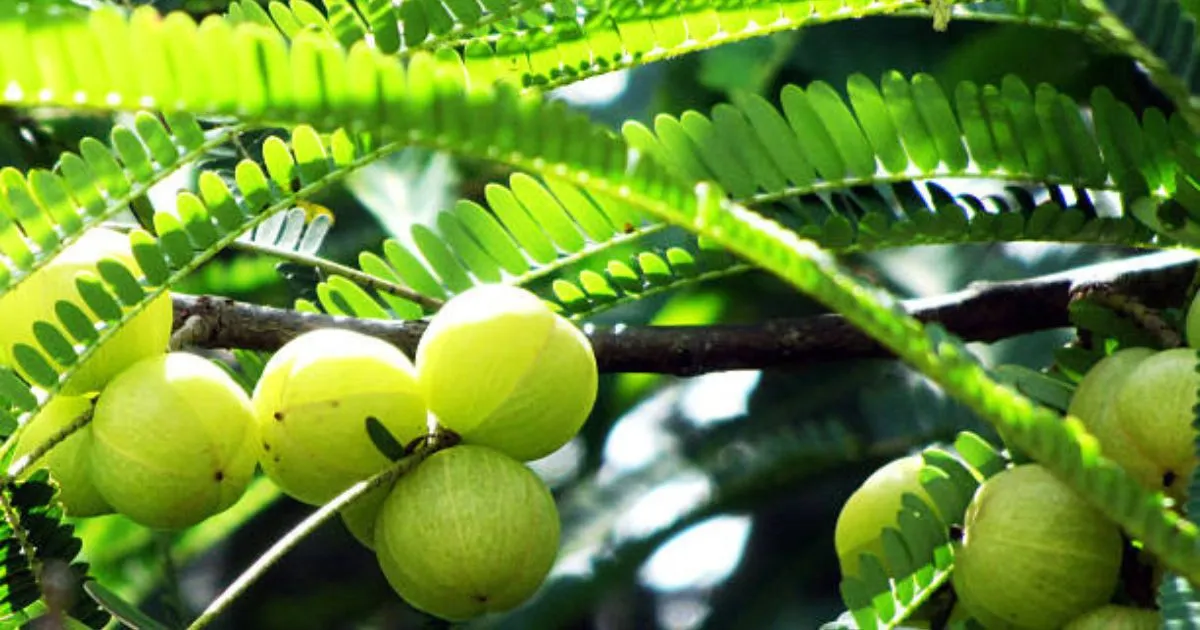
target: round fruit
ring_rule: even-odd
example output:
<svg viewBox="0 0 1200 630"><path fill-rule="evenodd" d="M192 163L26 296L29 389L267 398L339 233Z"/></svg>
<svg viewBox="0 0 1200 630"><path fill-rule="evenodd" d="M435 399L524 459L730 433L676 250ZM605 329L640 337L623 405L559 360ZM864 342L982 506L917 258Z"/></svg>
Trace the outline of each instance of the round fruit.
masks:
<svg viewBox="0 0 1200 630"><path fill-rule="evenodd" d="M1118 528L1040 465L1031 464L1006 469L983 483L974 496L965 518L964 534L956 559L953 581L956 594L968 613L988 628L1011 628L1023 630L1056 630L1080 615L1107 602L1116 587L1122 555L1122 541Z"/></svg>
<svg viewBox="0 0 1200 630"><path fill-rule="evenodd" d="M1146 348L1131 348L1121 350L1099 361L1089 370L1076 389L1068 409L1068 414L1078 418L1098 440L1104 456L1121 465L1146 488L1152 490L1164 490L1163 481L1166 470L1139 449L1131 439L1117 411L1116 399L1121 387L1128 379L1133 370L1145 360L1154 355L1156 351ZM1178 486L1188 483L1184 479Z"/></svg>
<svg viewBox="0 0 1200 630"><path fill-rule="evenodd" d="M58 325L55 304L61 300L71 301L82 309L88 310L77 290L75 280L79 273L85 271L96 273L96 265L101 259L110 258L117 260L136 273L140 273L127 236L111 230L98 228L88 231L42 268L0 297L0 312L4 313L4 325L0 327L0 364L16 367L13 351L15 344L27 344L41 351L33 331L33 323L39 320ZM173 314L171 298L165 292L145 305L144 309L99 348L68 379L60 388L61 393L79 394L97 391L123 370L144 357L164 353L167 349L172 327Z"/></svg>
<svg viewBox="0 0 1200 630"><path fill-rule="evenodd" d="M485 613L510 610L532 596L543 582L557 557L560 529L556 507L549 490L533 472L508 456L485 447L460 445L433 454L410 473L399 478L385 502L376 521L375 547L383 572L393 588L414 607L447 620L462 621Z"/></svg>
<svg viewBox="0 0 1200 630"><path fill-rule="evenodd" d="M143 525L156 528L180 528L193 525L231 506L243 493L255 470L255 432L251 401L242 389L225 371L199 356L185 353L172 353L143 359L116 377L101 393L94 412L91 470L98 491L118 512Z"/></svg>
<svg viewBox="0 0 1200 630"><path fill-rule="evenodd" d="M1180 500L1184 498L1191 473L1197 463L1194 450L1195 434L1192 425L1200 380L1200 375L1195 370L1198 351L1188 348L1177 348L1156 353L1137 364L1120 386L1115 399L1119 422L1132 446L1158 465L1161 472L1158 488L1166 488L1171 495Z"/></svg>
<svg viewBox="0 0 1200 630"><path fill-rule="evenodd" d="M370 491L349 506L340 510L340 516L347 529L356 540L370 549L374 549L375 528L380 508L390 493L391 485L385 485Z"/></svg>
<svg viewBox="0 0 1200 630"><path fill-rule="evenodd" d="M383 470L390 462L372 442L366 428L368 418L375 418L402 445L428 433L427 411L420 394L412 362L399 349L379 339L348 330L322 329L302 334L283 346L268 362L254 392L253 401L261 439L259 458L265 473L289 496L313 505L325 504L350 486Z"/></svg>
<svg viewBox="0 0 1200 630"><path fill-rule="evenodd" d="M904 493L913 493L932 507L932 501L920 483L919 474L923 464L922 455L916 454L894 460L870 475L845 503L839 515L835 529L835 545L843 576L857 575L861 554L867 553L883 560L882 531L888 527L896 528Z"/></svg>
<svg viewBox="0 0 1200 630"><path fill-rule="evenodd" d="M1113 605L1106 605L1089 612L1074 620L1065 626L1064 630L1159 630L1161 623L1158 611Z"/></svg>
<svg viewBox="0 0 1200 630"><path fill-rule="evenodd" d="M457 433L465 443L492 447L522 461L541 458L557 450L577 434L592 408L597 392L597 367L591 344L578 328L550 310L542 300L526 290L503 285L482 285L470 289L449 300L432 320L418 345L416 361L421 385L430 408L439 424Z"/></svg>
<svg viewBox="0 0 1200 630"><path fill-rule="evenodd" d="M103 498L93 484L89 464L92 446L92 426L88 424L75 432L52 449L28 471L46 467L60 488L58 499L70 517L87 517L110 513L114 510ZM14 449L14 461L38 448L67 425L92 409L93 400L87 397L57 395L29 422L22 432Z"/></svg>

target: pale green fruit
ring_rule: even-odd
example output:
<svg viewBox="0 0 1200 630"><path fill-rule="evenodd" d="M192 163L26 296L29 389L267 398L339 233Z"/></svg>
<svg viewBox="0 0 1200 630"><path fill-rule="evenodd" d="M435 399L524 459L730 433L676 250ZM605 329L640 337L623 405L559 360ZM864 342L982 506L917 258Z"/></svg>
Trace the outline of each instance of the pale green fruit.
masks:
<svg viewBox="0 0 1200 630"><path fill-rule="evenodd" d="M962 542L957 552L953 577L954 590L965 609L988 629L1057 630L1076 617L1107 602L1115 589L1122 557L1122 539L1116 526L1040 465L1032 464L1007 469L984 482L975 494L966 514Z"/></svg>
<svg viewBox="0 0 1200 630"><path fill-rule="evenodd" d="M1113 605L1106 605L1089 612L1074 620L1065 626L1064 630L1159 630L1161 623L1161 619L1158 611Z"/></svg>
<svg viewBox="0 0 1200 630"><path fill-rule="evenodd" d="M440 424L458 434L465 443L492 447L522 461L541 458L557 450L577 434L592 408L597 392L597 367L591 344L578 328L550 310L542 300L526 290L503 285L484 285L471 288L448 301L431 321L418 346L416 360L420 380L430 410Z"/></svg>
<svg viewBox="0 0 1200 630"><path fill-rule="evenodd" d="M835 545L843 576L857 575L861 553L868 553L883 560L882 531L887 527L895 528L904 493L914 494L932 507L931 499L920 483L919 474L924 462L919 453L894 460L870 475L845 503L839 515L835 528Z"/></svg>
<svg viewBox="0 0 1200 630"><path fill-rule="evenodd" d="M191 526L228 508L242 496L254 472L256 432L250 400L238 384L223 370L201 357L185 353L171 353L143 359L116 377L101 393L94 412L91 469L94 483L102 495L117 511L144 526L171 529Z"/></svg>
<svg viewBox="0 0 1200 630"><path fill-rule="evenodd" d="M40 320L59 326L54 304L61 300L73 302L86 312L90 312L80 296L74 282L78 273L86 271L97 274L96 263L105 258L115 259L136 273L140 273L127 236L108 229L96 228L88 231L45 266L0 297L0 313L4 313L4 322L0 329L0 364L15 367L13 349L16 344L27 344L41 351L33 331L33 323ZM144 357L164 353L167 348L172 327L173 313L170 296L165 292L146 305L144 309L98 349L59 389L63 394L79 394L97 391L123 370ZM54 366L53 359L46 357Z"/></svg>
<svg viewBox="0 0 1200 630"><path fill-rule="evenodd" d="M103 498L93 484L89 464L92 446L92 426L87 424L57 445L36 463L28 472L46 467L60 488L58 499L70 517L87 517L110 513L114 510ZM89 397L57 395L29 422L22 432L14 449L14 461L43 445L48 439L92 408L93 400Z"/></svg>
<svg viewBox="0 0 1200 630"><path fill-rule="evenodd" d="M560 527L556 505L548 489L533 472L508 456L482 446L460 445L435 453L409 473L399 478L381 509L375 531L375 549L382 568L391 586L414 607L447 620L461 621L492 612L502 612L518 606L534 594L545 579L557 555Z"/></svg>
<svg viewBox="0 0 1200 630"><path fill-rule="evenodd" d="M374 544L375 528L379 511L390 493L391 485L386 485L373 489L350 505L340 511L340 516L347 529L356 540L368 548L373 550Z"/></svg>
<svg viewBox="0 0 1200 630"><path fill-rule="evenodd" d="M945 630L962 630L967 628L967 624L972 618L966 607L962 605L961 601L956 601L946 621Z"/></svg>
<svg viewBox="0 0 1200 630"><path fill-rule="evenodd" d="M1164 490L1163 479L1166 469L1140 450L1131 439L1117 411L1116 399L1121 387L1128 379L1133 370L1145 360L1154 355L1156 351L1146 348L1130 348L1121 350L1097 362L1087 373L1077 387L1068 409L1068 414L1077 417L1098 440L1103 455L1124 467L1128 472L1146 488L1152 490ZM1184 479L1179 485L1186 484Z"/></svg>
<svg viewBox="0 0 1200 630"><path fill-rule="evenodd" d="M1128 436L1132 446L1156 463L1162 471L1159 488L1166 487L1169 493L1178 500L1183 500L1192 471L1196 464L1194 448L1195 436L1192 424L1200 381L1200 375L1194 371L1197 361L1196 350L1188 348L1179 348L1159 352L1137 364L1119 388L1116 398L1116 407L1120 425Z"/></svg>
<svg viewBox="0 0 1200 630"><path fill-rule="evenodd" d="M288 496L313 505L323 505L355 483L382 471L390 462L372 442L365 426L368 418L376 418L402 445L428 433L427 414L411 361L400 350L382 340L348 330L322 329L302 334L283 346L268 362L254 392L253 401L261 439L259 458L265 472Z"/></svg>

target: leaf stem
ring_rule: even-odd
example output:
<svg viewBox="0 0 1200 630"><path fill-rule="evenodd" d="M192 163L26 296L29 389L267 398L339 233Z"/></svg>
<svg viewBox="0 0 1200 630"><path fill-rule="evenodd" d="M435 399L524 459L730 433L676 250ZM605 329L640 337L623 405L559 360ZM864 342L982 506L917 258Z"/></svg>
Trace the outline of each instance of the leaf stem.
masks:
<svg viewBox="0 0 1200 630"><path fill-rule="evenodd" d="M320 257L262 243L238 240L231 243L230 248L264 254L297 264L315 268L331 275L341 275L361 286L400 297L416 304L429 311L437 311L442 305L444 300L424 295L408 287Z"/></svg>
<svg viewBox="0 0 1200 630"><path fill-rule="evenodd" d="M43 457L48 454L51 450L91 422L94 407L90 407L52 435L44 442L14 462L0 480L0 487L6 487L22 475ZM16 442L10 439L11 444Z"/></svg>

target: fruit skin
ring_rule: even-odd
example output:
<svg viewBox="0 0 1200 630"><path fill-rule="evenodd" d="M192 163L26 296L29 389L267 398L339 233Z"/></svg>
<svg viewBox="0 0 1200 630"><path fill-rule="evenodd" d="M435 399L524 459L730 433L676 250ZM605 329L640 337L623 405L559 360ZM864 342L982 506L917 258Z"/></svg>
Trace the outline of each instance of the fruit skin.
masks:
<svg viewBox="0 0 1200 630"><path fill-rule="evenodd" d="M984 482L975 494L966 514L962 542L956 555L956 567L952 578L956 594L968 613L989 629L1056 630L1080 615L1107 602L1116 587L1122 556L1122 541L1118 528L1040 465L1030 464L1007 469Z"/></svg>
<svg viewBox="0 0 1200 630"><path fill-rule="evenodd" d="M368 548L374 550L375 529L379 511L390 492L392 485L385 485L368 492L349 506L341 510L339 514L346 528L356 540Z"/></svg>
<svg viewBox="0 0 1200 630"><path fill-rule="evenodd" d="M1148 348L1127 348L1116 352L1096 363L1087 373L1077 387L1068 409L1068 414L1077 417L1098 440L1103 455L1124 467L1138 481L1149 490L1164 490L1163 479L1166 470L1139 449L1131 439L1117 410L1116 398L1123 384L1127 382L1134 369L1144 361L1154 355L1155 351ZM1179 485L1188 483L1185 478Z"/></svg>
<svg viewBox="0 0 1200 630"><path fill-rule="evenodd" d="M103 498L93 484L89 467L92 445L92 428L89 423L54 447L29 470L26 476L38 468L47 468L60 488L58 498L68 515L74 517L88 517L111 513L113 509ZM92 408L93 401L90 397L57 395L29 422L22 432L14 449L14 461L44 444L46 440Z"/></svg>
<svg viewBox="0 0 1200 630"><path fill-rule="evenodd" d="M1072 621L1064 627L1064 630L1159 630L1161 622L1158 611L1113 605L1106 605L1091 611Z"/></svg>
<svg viewBox="0 0 1200 630"><path fill-rule="evenodd" d="M1171 481L1166 486L1169 493L1178 500L1183 500L1192 471L1196 464L1194 448L1195 434L1192 427L1193 409L1197 401L1197 391L1200 387L1200 375L1195 372L1196 350L1188 348L1178 348L1159 352L1137 364L1119 388L1115 401L1120 424L1129 438L1131 445L1157 464L1162 472L1157 488L1162 489L1164 481Z"/></svg>
<svg viewBox="0 0 1200 630"><path fill-rule="evenodd" d="M179 352L146 358L118 375L99 396L94 414L91 468L94 483L104 498L119 512L147 527L170 529L188 527L226 509L240 498L254 473L256 435L250 398L226 372L199 356Z"/></svg>
<svg viewBox="0 0 1200 630"><path fill-rule="evenodd" d="M523 289L502 285L480 285L450 299L435 316L420 340L416 356L419 379L430 409L441 425L460 435L465 443L492 447L522 461L536 460L557 450L578 433L596 399L598 379L596 361L590 342L576 326L554 312L537 296Z"/></svg>
<svg viewBox="0 0 1200 630"><path fill-rule="evenodd" d="M885 527L897 527L897 517L902 504L902 496L906 493L915 494L932 507L932 499L920 484L919 473L924 463L920 454L915 454L891 461L870 475L845 503L839 515L835 528L835 545L843 576L858 575L860 555L868 552L884 561L881 535Z"/></svg>
<svg viewBox="0 0 1200 630"><path fill-rule="evenodd" d="M70 300L86 312L90 311L79 295L75 282L76 275L86 270L97 274L96 263L105 258L116 259L132 271L140 273L127 236L104 228L90 229L42 268L0 297L0 312L4 313L4 325L0 327L0 364L16 367L12 347L20 342L41 350L31 327L38 319L59 326L54 306L60 300ZM170 296L165 292L145 305L145 309L129 322L100 348L61 386L60 391L66 394L80 394L97 391L123 370L144 357L164 353L167 349L172 327L173 311ZM53 366L53 360L46 356Z"/></svg>
<svg viewBox="0 0 1200 630"><path fill-rule="evenodd" d="M414 607L447 620L460 621L491 612L502 612L520 605L538 590L556 559L560 533L559 515L549 490L533 472L512 458L484 446L460 445L435 453L397 481L381 509L375 530L375 550L389 584Z"/></svg>
<svg viewBox="0 0 1200 630"><path fill-rule="evenodd" d="M365 423L368 416L378 419L402 445L428 433L427 414L411 360L398 349L384 341L360 333L339 329L319 329L299 336L287 343L267 363L252 396L261 441L257 450L265 473L287 494L300 501L314 505L324 504L358 481L378 473L390 463L369 438Z"/></svg>

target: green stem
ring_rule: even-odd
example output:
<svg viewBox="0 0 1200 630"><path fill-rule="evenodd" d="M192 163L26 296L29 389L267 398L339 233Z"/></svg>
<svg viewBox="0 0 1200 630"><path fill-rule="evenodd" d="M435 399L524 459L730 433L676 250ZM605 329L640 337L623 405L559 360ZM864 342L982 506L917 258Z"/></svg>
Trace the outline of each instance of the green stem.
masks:
<svg viewBox="0 0 1200 630"><path fill-rule="evenodd" d="M43 457L49 453L52 449L91 422L93 415L93 408L90 408L53 434L44 442L16 460L0 480L0 489L9 486L13 481L21 476ZM9 445L15 445L18 431L9 441ZM24 426L29 426L27 422Z"/></svg>
<svg viewBox="0 0 1200 630"><path fill-rule="evenodd" d="M330 275L340 275L362 286L399 297L414 303L429 311L436 311L442 306L443 301L434 297L426 296L406 286L383 279L353 268L320 257L266 244L239 240L232 243L230 248L264 254L290 262L318 269Z"/></svg>

